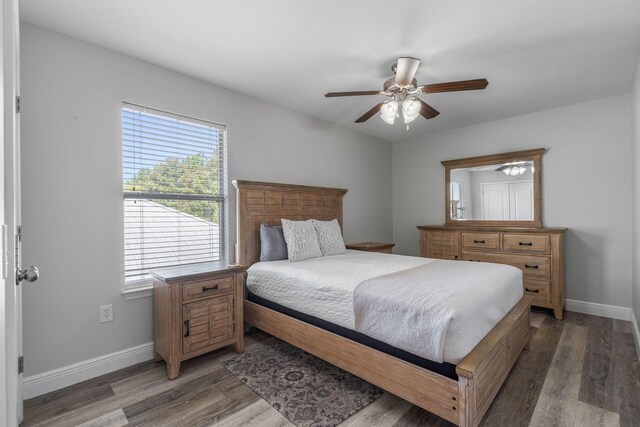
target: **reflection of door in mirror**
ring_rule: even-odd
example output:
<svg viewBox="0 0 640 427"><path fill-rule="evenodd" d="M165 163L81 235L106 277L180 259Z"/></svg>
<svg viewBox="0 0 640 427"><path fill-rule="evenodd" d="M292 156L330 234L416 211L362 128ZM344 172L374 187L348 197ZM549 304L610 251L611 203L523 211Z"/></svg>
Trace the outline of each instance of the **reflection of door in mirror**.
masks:
<svg viewBox="0 0 640 427"><path fill-rule="evenodd" d="M532 181L526 181L524 182L502 183L481 183L483 220L533 220L533 185Z"/></svg>

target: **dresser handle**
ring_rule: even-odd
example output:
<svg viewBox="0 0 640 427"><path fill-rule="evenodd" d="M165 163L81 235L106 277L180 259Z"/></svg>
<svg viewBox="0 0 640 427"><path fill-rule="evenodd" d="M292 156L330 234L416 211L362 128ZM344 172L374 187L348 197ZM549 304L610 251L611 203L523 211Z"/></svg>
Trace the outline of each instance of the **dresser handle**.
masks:
<svg viewBox="0 0 640 427"><path fill-rule="evenodd" d="M532 242L519 242L519 245L522 246L532 246Z"/></svg>
<svg viewBox="0 0 640 427"><path fill-rule="evenodd" d="M203 293L206 292L219 289L218 288L218 285L213 285L215 286L208 287L204 286L202 287L202 291Z"/></svg>
<svg viewBox="0 0 640 427"><path fill-rule="evenodd" d="M485 242L485 240L474 240L474 243L480 244L484 244Z"/></svg>
<svg viewBox="0 0 640 427"><path fill-rule="evenodd" d="M190 336L190 320L186 320L185 319L184 324L186 328L186 331L184 336L185 338Z"/></svg>
<svg viewBox="0 0 640 427"><path fill-rule="evenodd" d="M525 287L525 289L527 292L538 293L539 293L539 289L530 289Z"/></svg>
<svg viewBox="0 0 640 427"><path fill-rule="evenodd" d="M479 260L469 259L470 262L482 262Z"/></svg>
<svg viewBox="0 0 640 427"><path fill-rule="evenodd" d="M525 264L525 268L533 269L537 269L540 267L537 265L531 265Z"/></svg>

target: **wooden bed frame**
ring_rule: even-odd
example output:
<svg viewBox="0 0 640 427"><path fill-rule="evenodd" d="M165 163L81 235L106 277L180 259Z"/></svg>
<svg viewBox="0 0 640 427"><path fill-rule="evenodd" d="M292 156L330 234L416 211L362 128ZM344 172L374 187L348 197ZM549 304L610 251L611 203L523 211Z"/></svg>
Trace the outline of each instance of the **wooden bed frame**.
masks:
<svg viewBox="0 0 640 427"><path fill-rule="evenodd" d="M244 302L244 322L256 327L404 399L461 427L476 427L481 421L523 348L528 347L530 338L530 297L524 297L456 367L458 381L446 377L322 329L246 300ZM249 266L259 260L260 248L259 230L261 222L280 226L281 219L302 220L311 219L330 220L337 218L342 227L343 213L343 197L348 190L329 188L244 181L233 181L237 191L237 231L236 262Z"/></svg>

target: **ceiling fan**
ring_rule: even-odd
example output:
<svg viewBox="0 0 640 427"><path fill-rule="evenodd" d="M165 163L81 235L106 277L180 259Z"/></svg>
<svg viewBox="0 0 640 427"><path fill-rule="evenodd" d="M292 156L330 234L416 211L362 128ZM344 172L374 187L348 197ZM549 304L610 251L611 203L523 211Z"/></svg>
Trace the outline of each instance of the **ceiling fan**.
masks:
<svg viewBox="0 0 640 427"><path fill-rule="evenodd" d="M396 118L400 118L400 111L409 130L408 124L420 115L427 119L435 118L440 113L415 95L448 92L485 89L489 82L485 79L477 79L433 84L418 86L417 81L414 77L420 63L419 59L408 57L399 57L398 62L391 67L396 76L390 78L384 83L382 91L367 91L333 92L327 93L324 97L337 97L371 95L384 95L390 98L378 104L356 120L355 123L363 123L380 111L382 120L392 125Z"/></svg>

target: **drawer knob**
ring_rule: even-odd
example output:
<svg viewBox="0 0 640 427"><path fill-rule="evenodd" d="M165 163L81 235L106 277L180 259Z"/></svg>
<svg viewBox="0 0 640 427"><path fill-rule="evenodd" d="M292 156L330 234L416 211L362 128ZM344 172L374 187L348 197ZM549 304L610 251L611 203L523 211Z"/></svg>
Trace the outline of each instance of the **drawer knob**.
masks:
<svg viewBox="0 0 640 427"><path fill-rule="evenodd" d="M185 338L190 336L190 320L185 320L184 323L186 330L184 337L186 337Z"/></svg>
<svg viewBox="0 0 640 427"><path fill-rule="evenodd" d="M206 292L219 289L218 288L218 285L216 285L208 287L204 286L202 288L202 292Z"/></svg>
<svg viewBox="0 0 640 427"><path fill-rule="evenodd" d="M528 292L537 293L539 293L539 289L534 289L526 288L525 286L525 290Z"/></svg>
<svg viewBox="0 0 640 427"><path fill-rule="evenodd" d="M537 265L531 265L525 264L525 268L533 269L537 269L540 267Z"/></svg>
<svg viewBox="0 0 640 427"><path fill-rule="evenodd" d="M474 240L474 243L479 244L484 244L485 242L485 240Z"/></svg>
<svg viewBox="0 0 640 427"><path fill-rule="evenodd" d="M532 246L532 242L519 242L519 245L522 246Z"/></svg>

